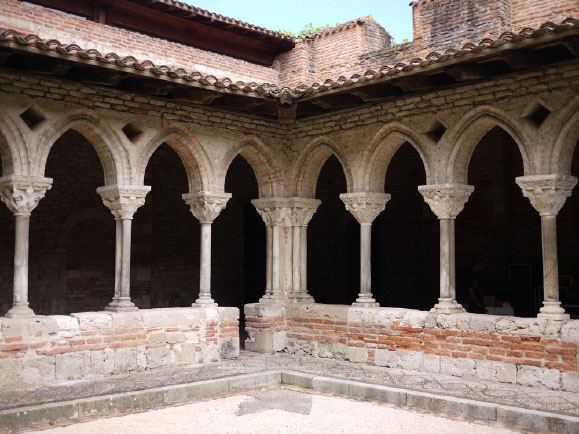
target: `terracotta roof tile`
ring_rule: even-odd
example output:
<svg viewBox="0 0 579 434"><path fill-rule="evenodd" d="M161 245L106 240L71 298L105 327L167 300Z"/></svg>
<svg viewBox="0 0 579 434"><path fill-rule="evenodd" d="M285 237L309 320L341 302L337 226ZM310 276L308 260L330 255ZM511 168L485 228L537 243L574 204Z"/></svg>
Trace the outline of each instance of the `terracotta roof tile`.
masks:
<svg viewBox="0 0 579 434"><path fill-rule="evenodd" d="M547 22L538 29L525 28L518 33L506 32L496 39L484 39L479 44L467 43L462 48L446 50L444 53L432 52L424 59L416 57L407 63L398 63L392 66L386 65L347 77L342 76L336 79L327 79L322 83L302 84L294 88L279 88L276 84L236 81L229 78L218 78L212 75L204 75L197 71L189 72L182 68L173 69L165 65L156 65L149 60L139 61L133 56L121 57L114 53L102 54L94 49L84 49L76 44L63 45L55 39L43 40L33 34L23 34L11 29L0 29L0 46L8 46L24 50L57 53L62 56L112 65L120 69L132 69L134 73L167 77L173 80L181 80L217 90L225 89L257 96L268 96L282 99L283 103L342 87L346 87L384 78L398 77L432 65L443 64L448 61L470 55L493 50L506 45L513 45L532 40L539 40L547 35L579 30L579 20L569 17L560 24ZM155 0L170 2L172 0Z"/></svg>

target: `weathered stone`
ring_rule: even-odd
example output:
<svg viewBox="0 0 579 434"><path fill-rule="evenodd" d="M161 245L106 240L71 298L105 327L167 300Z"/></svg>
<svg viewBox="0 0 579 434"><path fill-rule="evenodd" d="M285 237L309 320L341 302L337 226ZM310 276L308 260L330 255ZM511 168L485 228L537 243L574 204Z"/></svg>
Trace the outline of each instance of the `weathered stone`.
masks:
<svg viewBox="0 0 579 434"><path fill-rule="evenodd" d="M577 372L571 372L565 372L561 373L561 381L562 389L566 391L575 392L579 392L579 376Z"/></svg>
<svg viewBox="0 0 579 434"><path fill-rule="evenodd" d="M168 332L166 335L166 342L170 344L181 343L186 342L186 337L185 333L181 332ZM151 339L149 336L149 344L151 343Z"/></svg>
<svg viewBox="0 0 579 434"><path fill-rule="evenodd" d="M80 352L76 353L69 353L56 355L56 380L73 380L82 378L88 374L90 363L90 354L87 352Z"/></svg>
<svg viewBox="0 0 579 434"><path fill-rule="evenodd" d="M351 361L357 363L366 363L368 359L368 349L363 347L354 347L348 346L346 350L346 358Z"/></svg>
<svg viewBox="0 0 579 434"><path fill-rule="evenodd" d="M71 314L71 317L76 318L79 323L80 330L84 331L95 330L108 330L112 328L112 318L110 313L98 312L85 312L81 313L75 313Z"/></svg>
<svg viewBox="0 0 579 434"><path fill-rule="evenodd" d="M5 337L9 337L28 336L28 325L29 321L28 319L14 318L4 318L2 324L2 335Z"/></svg>
<svg viewBox="0 0 579 434"><path fill-rule="evenodd" d="M561 374L559 370L528 366L517 366L517 383L522 385L531 386L536 386L541 384L547 388L556 390L561 388L561 382L560 380Z"/></svg>
<svg viewBox="0 0 579 434"><path fill-rule="evenodd" d="M579 320L571 320L573 321L568 321L562 326L561 333L561 338L565 341L571 342L575 342L579 343Z"/></svg>
<svg viewBox="0 0 579 434"><path fill-rule="evenodd" d="M112 327L115 329L134 329L143 327L143 323L141 314L140 310L135 312L110 312L109 314L112 319Z"/></svg>
<svg viewBox="0 0 579 434"><path fill-rule="evenodd" d="M487 380L510 383L515 383L517 380L517 369L515 365L506 363L483 360L476 360L476 373L479 378Z"/></svg>
<svg viewBox="0 0 579 434"><path fill-rule="evenodd" d="M91 354L90 366L90 370L91 374L104 375L113 373L115 366L115 354L114 350L107 348L108 349L97 351L93 351L89 354Z"/></svg>
<svg viewBox="0 0 579 434"><path fill-rule="evenodd" d="M374 361L375 365L380 366L384 366L388 367L393 368L397 367L398 363L398 351L391 351L387 349L376 349L374 352Z"/></svg>
<svg viewBox="0 0 579 434"><path fill-rule="evenodd" d="M226 338L219 338L219 355L221 360L231 359L239 357L240 346L239 337L230 337Z"/></svg>
<svg viewBox="0 0 579 434"><path fill-rule="evenodd" d="M148 337L148 344L150 348L164 347L167 343L167 334L164 332L157 332L155 333L151 333Z"/></svg>
<svg viewBox="0 0 579 434"><path fill-rule="evenodd" d="M114 358L115 372L123 372L135 370L137 367L137 350L134 348L120 348L115 350Z"/></svg>
<svg viewBox="0 0 579 434"><path fill-rule="evenodd" d="M456 376L463 377L476 377L476 363L474 360L462 358L457 358L441 357L440 362L440 373L443 374Z"/></svg>
<svg viewBox="0 0 579 434"><path fill-rule="evenodd" d="M29 384L39 384L45 382L49 382L55 380L56 370L56 360L55 356L37 356L33 357L26 357L22 359L22 371L21 375L24 383Z"/></svg>
<svg viewBox="0 0 579 434"><path fill-rule="evenodd" d="M521 336L541 336L544 332L546 324L546 320L534 318L527 318L505 317L496 322L496 331L501 334Z"/></svg>
<svg viewBox="0 0 579 434"><path fill-rule="evenodd" d="M171 363L170 350L168 346L157 348L149 348L147 351L147 367L152 368L165 367L170 366Z"/></svg>
<svg viewBox="0 0 579 434"><path fill-rule="evenodd" d="M433 373L439 373L441 368L440 356L435 355L431 354L424 354L422 360L422 365L420 369L421 371Z"/></svg>
<svg viewBox="0 0 579 434"><path fill-rule="evenodd" d="M397 367L402 369L419 371L422 363L423 353L415 351L397 351L398 357Z"/></svg>
<svg viewBox="0 0 579 434"><path fill-rule="evenodd" d="M197 353L195 344L187 343L173 345L172 351L173 359L173 364L177 366L184 365L188 365L193 364L197 362L196 357Z"/></svg>
<svg viewBox="0 0 579 434"><path fill-rule="evenodd" d="M346 344L338 342L332 342L320 341L315 343L315 347L312 355L316 357L325 358L329 358L344 359L346 352Z"/></svg>
<svg viewBox="0 0 579 434"><path fill-rule="evenodd" d="M17 359L0 359L0 388L9 387L13 387L22 383L22 372L21 361Z"/></svg>

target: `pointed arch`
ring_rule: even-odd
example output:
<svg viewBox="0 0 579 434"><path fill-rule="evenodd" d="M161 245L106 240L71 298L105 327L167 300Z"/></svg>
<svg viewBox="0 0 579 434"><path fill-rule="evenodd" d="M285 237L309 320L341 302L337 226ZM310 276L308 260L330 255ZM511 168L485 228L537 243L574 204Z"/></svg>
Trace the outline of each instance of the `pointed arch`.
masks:
<svg viewBox="0 0 579 434"><path fill-rule="evenodd" d="M333 155L337 158L341 165L346 178L348 192L354 191L354 186L352 172L341 151L328 137L319 137L313 141L305 148L296 161L289 178L294 185L290 185L290 191L293 191L297 196L314 198L316 194L316 186L319 175L323 166L330 156Z"/></svg>
<svg viewBox="0 0 579 434"><path fill-rule="evenodd" d="M444 143L439 142L439 146L448 146L450 150L449 158L447 163L446 182L451 183L467 183L468 168L473 153L482 138L493 128L498 126L510 135L517 145L523 161L525 175L533 173L533 168L522 127L511 117L504 112L492 107L484 106L475 109L465 115L443 139Z"/></svg>
<svg viewBox="0 0 579 434"><path fill-rule="evenodd" d="M160 145L167 143L179 156L185 168L187 174L190 192L195 193L201 191L212 191L211 179L213 178L213 168L209 159L205 151L198 140L188 128L177 124L173 124L168 126L158 133L145 145L140 154L137 164L136 178L135 181L138 185L143 184L146 169L151 157Z"/></svg>
<svg viewBox="0 0 579 434"><path fill-rule="evenodd" d="M429 160L425 148L410 127L398 122L394 122L386 125L379 130L374 136L365 150L363 155L363 159L366 163L363 167L361 177L363 184L359 187L361 191L378 192L384 192L384 184L387 171L393 157L401 146L407 142L418 152L423 163L426 175L427 181L431 179L431 170Z"/></svg>
<svg viewBox="0 0 579 434"><path fill-rule="evenodd" d="M256 137L247 137L229 150L224 157L220 172L216 179L221 191L224 191L225 180L229 167L237 155L241 155L249 164L252 168L256 177L258 184L260 198L283 196L282 173L280 167L275 158L273 153L269 150L261 140Z"/></svg>
<svg viewBox="0 0 579 434"><path fill-rule="evenodd" d="M83 136L93 147L97 153L103 168L105 185L116 184L122 184L129 179L128 172L129 163L127 154L120 140L113 130L109 127L105 120L95 113L80 111L78 112L68 113L43 127L37 134L39 138L38 147L32 162L31 172L38 176L44 176L47 160L54 143L65 133L70 130L74 130Z"/></svg>
<svg viewBox="0 0 579 434"><path fill-rule="evenodd" d="M21 175L28 174L29 170L28 151L20 130L15 122L11 118L6 111L0 108L0 159L2 163L2 176L16 174Z"/></svg>
<svg viewBox="0 0 579 434"><path fill-rule="evenodd" d="M576 146L579 141L579 95L571 103L567 105L562 115L556 124L555 131L557 134L553 147L550 160L550 173L567 175L571 174L571 167L573 156Z"/></svg>

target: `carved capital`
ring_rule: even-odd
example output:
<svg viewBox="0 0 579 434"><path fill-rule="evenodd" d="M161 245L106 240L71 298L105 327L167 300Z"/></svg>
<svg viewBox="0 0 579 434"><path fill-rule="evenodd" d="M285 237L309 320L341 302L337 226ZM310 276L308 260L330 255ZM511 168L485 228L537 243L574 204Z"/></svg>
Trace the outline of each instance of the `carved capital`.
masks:
<svg viewBox="0 0 579 434"><path fill-rule="evenodd" d="M291 211L289 207L289 198L267 198L265 199L255 199L251 201L254 206L264 221L267 226L291 226L290 217L291 219Z"/></svg>
<svg viewBox="0 0 579 434"><path fill-rule="evenodd" d="M50 190L52 183L52 178L50 178L13 175L0 178L0 200L5 203L10 210L15 215L29 215L35 209L39 202L45 195L46 191Z"/></svg>
<svg viewBox="0 0 579 434"><path fill-rule="evenodd" d="M307 226L317 209L321 203L321 201L317 199L304 198L298 197L289 198L288 202L291 212L291 222L292 226Z"/></svg>
<svg viewBox="0 0 579 434"><path fill-rule="evenodd" d="M378 215L385 209L386 203L390 200L391 196L390 194L381 193L360 192L356 193L348 193L340 194L340 198L344 203L346 208L356 219L361 225L371 224Z"/></svg>
<svg viewBox="0 0 579 434"><path fill-rule="evenodd" d="M110 209L115 218L123 220L132 219L134 214L141 206L145 204L145 197L152 188L149 186L112 185L97 188L97 192L101 197L105 206Z"/></svg>
<svg viewBox="0 0 579 434"><path fill-rule="evenodd" d="M418 186L418 190L422 195L434 214L440 219L455 219L458 214L462 211L466 202L474 190L474 186L463 184L435 184L431 185Z"/></svg>
<svg viewBox="0 0 579 434"><path fill-rule="evenodd" d="M228 201L232 197L232 193L197 192L199 193L190 193L182 195L183 200L188 204L193 215L198 219L200 223L212 223L226 206Z"/></svg>
<svg viewBox="0 0 579 434"><path fill-rule="evenodd" d="M534 175L530 176L517 177L516 182L522 190L524 196L528 198L535 209L539 212L541 216L556 216L565 203L567 198L571 196L572 191L578 181L577 177L561 175Z"/></svg>

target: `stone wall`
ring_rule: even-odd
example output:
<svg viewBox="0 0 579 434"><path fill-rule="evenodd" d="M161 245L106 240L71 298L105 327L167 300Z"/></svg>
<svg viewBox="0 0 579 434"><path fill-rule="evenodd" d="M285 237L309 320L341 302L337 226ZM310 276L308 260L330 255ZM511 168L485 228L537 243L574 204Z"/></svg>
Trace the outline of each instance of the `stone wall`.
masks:
<svg viewBox="0 0 579 434"><path fill-rule="evenodd" d="M0 387L4 388L46 384L62 381L121 374L165 367L188 366L239 357L239 331L238 326L239 312L238 308L216 308L208 307L143 310L127 313L95 312L76 313L69 316L40 316L30 319L0 318Z"/></svg>
<svg viewBox="0 0 579 434"><path fill-rule="evenodd" d="M396 308L357 308L349 306L312 304L291 304L286 307L246 305L249 336L246 344L264 352L280 351L322 358L331 358L386 367L446 374L461 377L474 377L486 380L579 392L578 363L579 321L553 321L540 319L471 314L439 315L429 312Z"/></svg>

